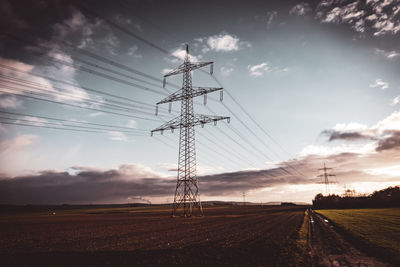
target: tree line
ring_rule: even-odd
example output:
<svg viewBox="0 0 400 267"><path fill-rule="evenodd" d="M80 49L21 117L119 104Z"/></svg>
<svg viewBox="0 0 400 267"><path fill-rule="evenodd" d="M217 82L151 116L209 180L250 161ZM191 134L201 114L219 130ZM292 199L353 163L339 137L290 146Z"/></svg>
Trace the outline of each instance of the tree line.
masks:
<svg viewBox="0 0 400 267"><path fill-rule="evenodd" d="M358 208L381 208L396 207L400 207L400 189L399 185L394 187L390 187L378 191L374 191L372 194L365 196L346 196L332 195L324 196L321 194L316 195L313 201L313 209L335 209Z"/></svg>

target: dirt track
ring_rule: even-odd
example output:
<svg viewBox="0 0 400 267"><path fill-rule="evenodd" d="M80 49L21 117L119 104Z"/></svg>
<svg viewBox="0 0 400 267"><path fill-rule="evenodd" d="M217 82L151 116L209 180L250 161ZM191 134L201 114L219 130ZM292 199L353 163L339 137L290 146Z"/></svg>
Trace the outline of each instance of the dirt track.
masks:
<svg viewBox="0 0 400 267"><path fill-rule="evenodd" d="M310 212L310 216L311 242L310 241L313 266L371 266L375 267L386 266L391 266L373 257L366 255L358 250L348 242L338 233L330 222L314 212Z"/></svg>
<svg viewBox="0 0 400 267"><path fill-rule="evenodd" d="M75 266L79 265L90 266L134 266L160 265L231 266L298 266L305 265L296 245L297 232L303 221L304 208L300 207L289 208L281 207L252 207L223 207L209 208L205 210L206 217L180 218L170 218L170 210L151 212L130 212L111 214L68 214L46 215L28 215L0 217L0 257L4 266L30 266L34 263L43 266Z"/></svg>

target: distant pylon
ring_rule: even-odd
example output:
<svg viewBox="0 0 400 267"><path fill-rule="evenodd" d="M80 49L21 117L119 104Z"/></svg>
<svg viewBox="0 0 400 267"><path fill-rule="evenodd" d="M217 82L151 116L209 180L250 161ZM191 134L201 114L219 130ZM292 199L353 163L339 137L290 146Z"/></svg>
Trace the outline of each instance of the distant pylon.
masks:
<svg viewBox="0 0 400 267"><path fill-rule="evenodd" d="M325 163L324 162L324 167L317 170L323 170L323 174L316 176L319 177L324 178L323 181L317 183L325 184L326 194L326 195L330 194L329 185L329 184L333 184L338 182L336 181L329 181L329 177L332 176L336 177L336 175L334 174L330 174L326 171L331 170L333 169L331 168L327 168Z"/></svg>
<svg viewBox="0 0 400 267"><path fill-rule="evenodd" d="M246 201L245 203L246 192L243 192L243 206L245 206L245 205Z"/></svg>
<svg viewBox="0 0 400 267"><path fill-rule="evenodd" d="M220 100L222 101L222 88L193 87L191 72L205 66L210 65L210 75L213 71L213 62L192 63L190 62L188 45L186 45L186 53L183 64L182 64L164 76L164 87L165 85L166 77L183 73L183 87L156 104L168 103L170 104L175 101L181 101L181 115L165 123L159 127L151 131L151 134L159 130L162 134L164 130L169 130L180 129L178 168L177 180L173 205L172 216L176 215L178 209L182 208L181 216L188 217L192 216L193 208L197 207L200 216L204 215L201 204L196 169L195 136L195 131L194 126L199 125L204 126L204 124L212 122L216 125L217 121L222 120L230 121L230 117L215 116L211 116L199 114L194 114L193 102L193 98L199 96L204 95L204 104L206 104L206 94L216 91L220 91ZM158 109L156 107L156 115Z"/></svg>

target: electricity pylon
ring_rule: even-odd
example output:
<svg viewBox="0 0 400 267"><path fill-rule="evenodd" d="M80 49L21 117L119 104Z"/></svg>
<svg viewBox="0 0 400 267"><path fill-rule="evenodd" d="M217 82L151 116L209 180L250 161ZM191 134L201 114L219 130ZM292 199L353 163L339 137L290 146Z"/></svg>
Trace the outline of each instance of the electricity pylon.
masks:
<svg viewBox="0 0 400 267"><path fill-rule="evenodd" d="M151 134L159 130L162 134L164 130L169 130L180 129L179 147L178 168L177 180L173 205L172 216L176 215L178 209L183 208L181 216L188 217L192 216L193 208L197 207L200 216L204 215L201 204L196 169L195 134L194 126L199 125L204 126L204 124L212 122L216 125L217 121L226 119L229 124L230 117L202 115L203 114L194 114L193 102L193 98L199 96L204 95L204 104L206 104L206 94L220 90L220 100L222 101L222 88L192 87L192 78L191 71L210 65L210 75L213 71L213 62L204 62L194 63L190 62L188 45L186 45L186 53L183 64L182 64L164 76L163 86L165 86L166 77L179 74L183 74L183 85L181 89L157 103L157 104L169 103L171 111L171 103L175 101L181 101L181 115L167 122L155 129L151 131ZM156 115L158 109L156 107Z"/></svg>
<svg viewBox="0 0 400 267"><path fill-rule="evenodd" d="M326 171L331 170L333 169L331 168L327 168L325 164L324 162L324 167L317 170L323 170L323 174L317 176L317 177L324 178L324 180L317 183L324 184L325 184L326 190L326 194L327 196L329 192L330 194L329 185L330 184L335 184L339 182L335 181L329 181L329 177L332 176L336 177L336 175L334 174L330 174Z"/></svg>

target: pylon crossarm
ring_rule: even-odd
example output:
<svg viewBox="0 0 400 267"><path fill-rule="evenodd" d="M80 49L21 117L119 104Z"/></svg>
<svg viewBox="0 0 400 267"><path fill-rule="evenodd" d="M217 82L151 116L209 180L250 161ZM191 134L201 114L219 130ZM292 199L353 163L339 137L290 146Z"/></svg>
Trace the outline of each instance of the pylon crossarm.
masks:
<svg viewBox="0 0 400 267"><path fill-rule="evenodd" d="M193 87L190 98L191 97L195 97L199 96L213 92L218 91L224 89L222 88L200 87ZM182 89L179 89L179 90L172 94L167 97L156 104L170 103L169 102L179 101L186 98L187 97L182 91Z"/></svg>
<svg viewBox="0 0 400 267"><path fill-rule="evenodd" d="M155 129L150 132L153 133L159 131L172 130L177 129L181 127L187 127L199 125L202 125L213 122L215 123L218 121L223 120L227 120L229 123L230 117L220 116L212 116L200 114L195 114L194 117L193 122L189 122L188 124L184 123L181 122L181 118L179 116L167 122Z"/></svg>
<svg viewBox="0 0 400 267"><path fill-rule="evenodd" d="M199 62L197 63L188 63L188 66L185 66L185 64L182 64L170 72L165 75L164 74L164 78L175 75L183 73L189 69L192 71L196 69L198 69L208 65L213 64L213 62Z"/></svg>
<svg viewBox="0 0 400 267"><path fill-rule="evenodd" d="M179 116L163 124L155 129L151 131L151 134L155 133L153 132L168 130L173 130L179 128L180 128L181 123L181 119L180 116Z"/></svg>

